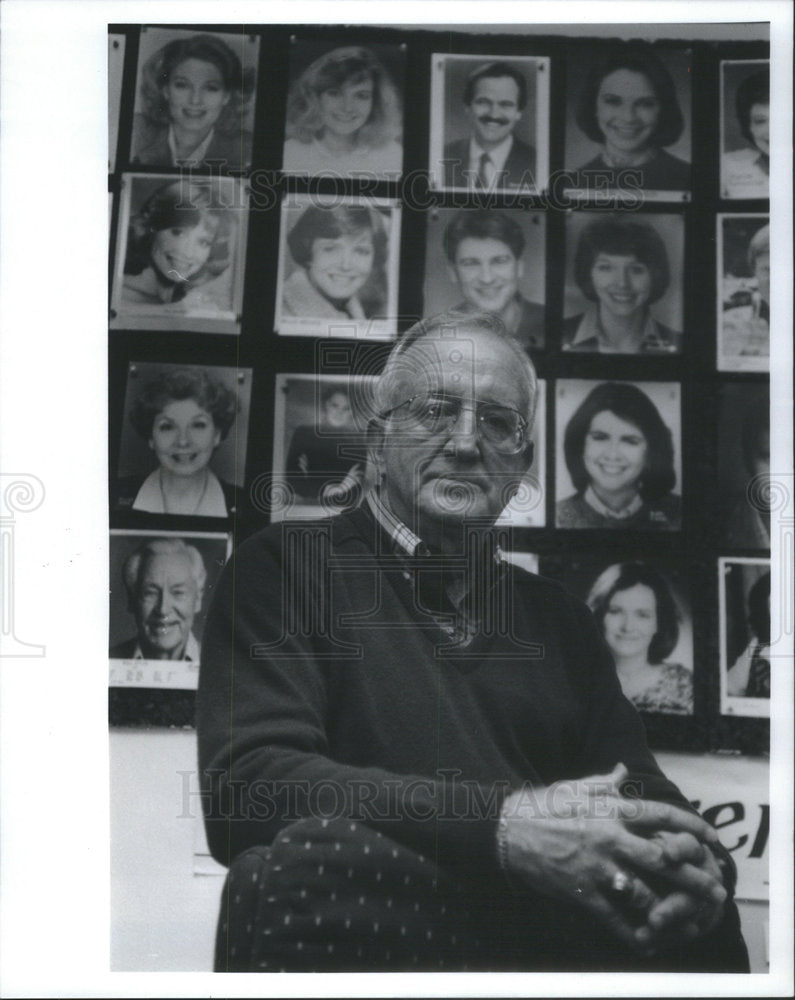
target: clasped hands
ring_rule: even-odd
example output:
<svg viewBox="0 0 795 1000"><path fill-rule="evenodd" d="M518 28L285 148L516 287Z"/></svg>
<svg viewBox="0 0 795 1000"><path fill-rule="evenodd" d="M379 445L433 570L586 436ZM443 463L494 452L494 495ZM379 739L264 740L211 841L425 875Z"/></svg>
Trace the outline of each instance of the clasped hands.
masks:
<svg viewBox="0 0 795 1000"><path fill-rule="evenodd" d="M506 863L512 876L546 895L577 902L630 947L647 954L696 938L714 927L720 920L727 895L718 864L710 847L718 842L717 832L699 816L673 805L620 795L619 786L629 775L625 766L618 763L611 774L559 782L546 788L518 790L506 799L503 808Z"/></svg>

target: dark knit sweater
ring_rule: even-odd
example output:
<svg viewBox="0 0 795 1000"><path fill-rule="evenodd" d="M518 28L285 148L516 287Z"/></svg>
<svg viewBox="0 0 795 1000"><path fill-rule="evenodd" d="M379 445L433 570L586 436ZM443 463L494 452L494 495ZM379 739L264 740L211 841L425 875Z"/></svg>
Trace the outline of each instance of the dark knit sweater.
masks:
<svg viewBox="0 0 795 1000"><path fill-rule="evenodd" d="M647 748L640 718L621 692L610 657L587 608L556 584L510 565L480 610L484 626L465 649L451 650L442 622L417 604L412 576L368 511L360 509L327 521L269 527L239 547L220 580L205 631L198 701L199 746L209 843L215 858L224 863L252 844L267 843L292 819L322 810L358 818L451 869L494 865L496 823L502 798L525 782L543 786L560 779L609 772L618 760L628 765L637 793L646 798L682 802L681 794L662 775Z"/></svg>

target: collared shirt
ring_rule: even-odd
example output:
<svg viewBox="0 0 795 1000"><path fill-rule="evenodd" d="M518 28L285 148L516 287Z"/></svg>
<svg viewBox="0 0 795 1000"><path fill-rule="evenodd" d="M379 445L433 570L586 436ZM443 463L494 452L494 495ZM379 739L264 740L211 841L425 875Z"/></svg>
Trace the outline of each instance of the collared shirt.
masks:
<svg viewBox="0 0 795 1000"><path fill-rule="evenodd" d="M593 304L585 312L571 343L564 345L564 349L576 351L594 351L602 353L620 353L608 340L600 323L598 308ZM678 352L679 346L677 340L667 328L661 326L648 312L642 329L637 353L669 354Z"/></svg>
<svg viewBox="0 0 795 1000"><path fill-rule="evenodd" d="M478 177L480 172L482 153L487 153L491 164L489 168L487 188L492 187L495 180L502 172L513 145L513 135L510 134L497 146L490 150L484 150L477 142L473 136L470 137L469 152L469 187L478 186Z"/></svg>
<svg viewBox="0 0 795 1000"><path fill-rule="evenodd" d="M168 131L168 145L171 153L172 165L193 166L199 165L203 160L209 147L214 135L214 129L211 129L207 136L189 156L185 157L179 157L177 150L173 127L171 124Z"/></svg>
<svg viewBox="0 0 795 1000"><path fill-rule="evenodd" d="M200 647L198 642L192 632L188 636L184 653L179 659L185 661L200 663ZM144 660L149 659L144 655L139 641L136 644L130 659L137 660Z"/></svg>
<svg viewBox="0 0 795 1000"><path fill-rule="evenodd" d="M483 594L474 593L479 583L472 580L472 575L464 572L450 574L444 585L445 595L451 606L451 613L433 613L427 600L419 601L424 610L428 611L450 638L452 644L460 647L467 646L478 631L480 617L472 606L482 605L487 595L506 572L506 562L501 549L495 540L490 573L487 562L483 564L484 571L478 575L483 586ZM434 555L426 543L388 509L378 491L372 489L366 496L367 503L377 522L393 542L396 555L407 557L402 559L404 578L411 582L416 594L418 590L417 575L425 560L432 560ZM434 569L428 566L426 575L430 576Z"/></svg>
<svg viewBox="0 0 795 1000"><path fill-rule="evenodd" d="M628 505L618 511L610 508L601 501L590 485L586 489L583 498L591 507L603 516L618 520L622 520L630 517L636 513L642 508L643 502L641 498L637 493Z"/></svg>

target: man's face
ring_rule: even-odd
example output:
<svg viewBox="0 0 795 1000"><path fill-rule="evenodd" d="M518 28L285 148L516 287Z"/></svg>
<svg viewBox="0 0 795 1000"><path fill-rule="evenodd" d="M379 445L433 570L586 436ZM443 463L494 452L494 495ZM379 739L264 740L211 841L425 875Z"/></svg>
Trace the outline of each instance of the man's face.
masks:
<svg viewBox="0 0 795 1000"><path fill-rule="evenodd" d="M486 150L493 148L507 137L521 118L522 112L518 105L519 91L516 81L510 75L500 77L486 77L477 81L471 103L466 108L476 141Z"/></svg>
<svg viewBox="0 0 795 1000"><path fill-rule="evenodd" d="M183 657L195 615L200 610L201 596L188 556L178 553L154 554L140 565L137 593L134 600L134 609L140 642L149 659L179 659Z"/></svg>
<svg viewBox="0 0 795 1000"><path fill-rule="evenodd" d="M456 423L449 432L429 433L414 427L403 406L388 418L377 449L383 475L386 501L394 514L417 532L428 544L436 544L446 537L459 539L461 526L466 519L477 519L480 525L493 523L517 488L532 459L532 446L526 442L519 454L501 454L477 428L475 400L513 408L526 418L528 407L528 389L514 353L496 337L464 326L458 329L454 338L423 338L406 351L390 387L389 408L398 407L413 395L442 392L462 404Z"/></svg>
<svg viewBox="0 0 795 1000"><path fill-rule="evenodd" d="M478 310L499 313L514 299L518 289L518 282L523 272L522 262L516 258L508 245L499 239L467 237L458 244L454 262L450 270L450 276L460 287L466 302Z"/></svg>

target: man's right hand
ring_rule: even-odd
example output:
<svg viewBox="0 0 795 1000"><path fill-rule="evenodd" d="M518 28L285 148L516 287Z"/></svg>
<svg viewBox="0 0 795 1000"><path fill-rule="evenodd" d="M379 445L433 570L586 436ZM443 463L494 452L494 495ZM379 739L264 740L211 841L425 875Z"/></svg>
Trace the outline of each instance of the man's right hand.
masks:
<svg viewBox="0 0 795 1000"><path fill-rule="evenodd" d="M620 796L619 785L627 776L626 767L618 764L612 773L514 793L504 802L505 858L511 874L543 894L575 902L599 917L602 923L630 947L648 951L695 938L716 923L727 895L708 845L718 841L717 832L696 814L668 804Z"/></svg>

